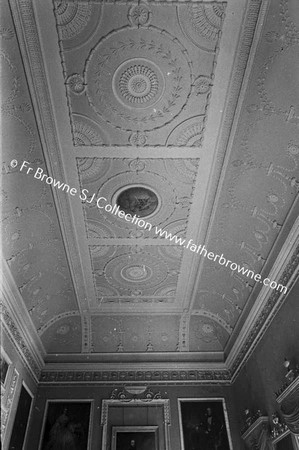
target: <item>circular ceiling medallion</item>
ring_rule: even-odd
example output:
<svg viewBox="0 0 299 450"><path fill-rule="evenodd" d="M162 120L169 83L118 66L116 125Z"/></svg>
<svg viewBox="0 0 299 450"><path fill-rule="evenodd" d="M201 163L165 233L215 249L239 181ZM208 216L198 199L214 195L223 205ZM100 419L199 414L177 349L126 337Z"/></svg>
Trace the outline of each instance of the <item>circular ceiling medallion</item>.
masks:
<svg viewBox="0 0 299 450"><path fill-rule="evenodd" d="M116 71L113 78L113 90L119 101L128 107L141 108L146 108L153 105L158 101L162 94L164 89L164 81L163 76L158 66L152 62L149 61L142 58L134 58L123 63Z"/></svg>
<svg viewBox="0 0 299 450"><path fill-rule="evenodd" d="M90 105L97 114L110 125L124 131L137 132L144 132L159 128L173 121L184 109L192 90L193 82L192 65L188 53L179 40L165 31L157 28L133 28L129 27L107 34L92 50L86 62L84 74L87 98Z"/></svg>
<svg viewBox="0 0 299 450"><path fill-rule="evenodd" d="M123 254L111 259L106 265L104 269L105 273L105 277L108 283L122 291L128 289L149 289L159 285L168 277L168 267L165 262L148 253L146 254L139 254L133 255Z"/></svg>
<svg viewBox="0 0 299 450"><path fill-rule="evenodd" d="M126 280L132 282L136 282L145 281L150 278L152 277L152 272L151 268L145 265L129 265L124 267L121 271L121 276Z"/></svg>
<svg viewBox="0 0 299 450"><path fill-rule="evenodd" d="M121 210L132 215L136 215L139 217L148 217L154 214L157 210L160 204L158 197L154 191L146 187L137 185L124 188L120 192L116 193L116 204L120 206Z"/></svg>
<svg viewBox="0 0 299 450"><path fill-rule="evenodd" d="M173 184L171 184L167 177L151 172L145 170L141 172L126 171L110 177L107 181L103 182L97 192L97 197L104 196L111 205L119 205L119 209L129 214L139 216L143 220L149 219L154 216L153 226L157 226L165 222L166 220L171 221L178 204L177 196ZM131 232L132 230L139 231L141 237L146 230L136 229L136 225L115 215L105 214L105 223L113 229L114 227ZM137 203L134 195L132 203L126 204L126 200L122 203L120 196L123 191L135 187L139 188L141 194L143 193L150 198L146 201L141 195ZM154 192L158 200L158 204L154 197L149 192ZM142 204L142 206L136 206Z"/></svg>

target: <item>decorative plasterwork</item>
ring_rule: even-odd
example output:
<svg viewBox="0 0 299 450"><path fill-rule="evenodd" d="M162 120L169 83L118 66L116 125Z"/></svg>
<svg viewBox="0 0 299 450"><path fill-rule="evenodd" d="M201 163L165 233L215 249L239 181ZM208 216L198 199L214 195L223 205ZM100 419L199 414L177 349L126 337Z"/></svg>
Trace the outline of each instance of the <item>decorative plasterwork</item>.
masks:
<svg viewBox="0 0 299 450"><path fill-rule="evenodd" d="M35 380L38 381L41 371L42 366L41 366L40 362L38 363L32 353L15 323L8 310L4 304L1 304L1 322L5 328L7 332L8 337L10 338L21 358L34 377Z"/></svg>
<svg viewBox="0 0 299 450"><path fill-rule="evenodd" d="M91 371L87 370L77 371L50 371L44 370L41 375L40 384L76 384L85 383L114 384L135 382L142 383L146 382L152 384L154 383L159 384L230 384L231 374L228 370L151 370L141 370L121 371L117 370L109 371Z"/></svg>
<svg viewBox="0 0 299 450"><path fill-rule="evenodd" d="M76 158L83 202L87 238L99 238L103 239L116 238L146 239L151 238L157 239L161 236L155 232L155 227L180 236L184 236L186 232L188 219L192 203L197 169L200 162L200 158L172 159L154 159L138 158L134 159L120 158ZM128 222L114 214L104 210L105 204L116 205L119 193L126 189L133 188L139 186L145 190L151 190L157 197L157 204L154 210L146 214L146 207L151 205L152 197L146 193L135 196L128 202L132 218L135 214L151 225L139 226L133 222ZM179 257L182 249L176 246L172 249L163 247L158 248L166 259ZM109 254L109 247L106 248Z"/></svg>
<svg viewBox="0 0 299 450"><path fill-rule="evenodd" d="M92 382L97 383L126 382L134 381L139 382L144 381L162 383L190 383L200 384L205 383L212 384L216 383L225 384L229 384L234 381L243 366L262 338L282 304L287 300L287 296L276 291L268 292L264 299L262 295L258 299L257 305L260 301L262 306L253 319L252 324L247 327L247 332L243 339L243 344L233 352L234 358L230 354L227 363L227 369L203 370L173 370L169 371L165 370L147 371L140 370L132 371L121 371L117 370L109 371L84 370L80 371L65 371L62 366L60 370L44 370L41 375L40 381L46 383L77 383ZM288 252L289 258L283 257L277 259L280 261L280 267L274 267L275 273L283 272L277 282L287 285L289 293L297 279L299 264L299 247L294 247L294 242L298 241L297 225L295 226L289 240L281 251L281 256L284 252ZM188 363L181 362L182 366L188 367Z"/></svg>
<svg viewBox="0 0 299 450"><path fill-rule="evenodd" d="M279 90L274 88L276 77L282 77L286 66L290 72L297 72L297 49L296 30L292 29L292 39L287 38L287 18L284 3L272 5L279 23L271 14L267 15L269 5L266 1L261 11L258 24L260 39L253 42L252 54L249 59L250 67L246 74L224 165L226 174L219 183L213 215L214 221L208 232L206 246L230 260L235 261L243 267L268 276L267 258L280 248L275 248L279 237L283 243L283 225L293 221L289 211L296 210L299 169L298 163L297 126L295 120L289 120L287 100L290 107L295 100L291 95L281 96ZM257 297L260 286L252 280L233 271L227 270L205 260L198 274L198 287L193 294L193 306L194 310L207 309L219 315L234 331L226 348L227 352L231 350L233 342L246 319L247 314L243 313L244 309L248 312L248 305L259 301ZM265 39L269 27L277 27L285 45L270 45ZM265 91L275 108L265 108ZM298 91L292 85L289 92ZM264 87L263 92L259 87L261 83ZM211 284L211 273L213 273L213 283ZM272 279L277 280L280 274Z"/></svg>
<svg viewBox="0 0 299 450"><path fill-rule="evenodd" d="M160 391L154 393L148 386L141 390L137 388L139 387L133 388L129 389L131 388L126 386L125 387L119 388L114 389L110 395L110 399L117 400L128 403L128 402L137 400L141 400L145 402L151 402L151 401L164 398Z"/></svg>
<svg viewBox="0 0 299 450"><path fill-rule="evenodd" d="M299 431L299 375L288 387L283 393L278 396L276 400L279 405L284 421L291 432L298 435Z"/></svg>
<svg viewBox="0 0 299 450"><path fill-rule="evenodd" d="M129 5L124 2L86 5L65 2L62 8L61 3L53 1L73 135L73 141L75 146L94 145L100 146L111 145L144 146L152 145L201 146L209 102L212 90L215 66L225 12L226 3L189 4L183 5L173 1L167 5L152 2L151 5ZM84 138L78 138L78 128L83 132ZM78 45L80 41L80 58L78 58ZM98 27L94 26L96 16L98 20ZM109 19L114 16L113 24Z"/></svg>
<svg viewBox="0 0 299 450"><path fill-rule="evenodd" d="M261 310L254 320L246 339L241 348L239 349L235 359L228 361L228 365L233 375L233 380L237 375L243 366L252 353L270 325L272 321L279 309L287 299L287 296L277 291L274 291L267 296L265 301ZM289 292L298 279L299 263L299 256L298 233L295 238L297 245L292 247L293 251L290 258L287 263L279 280L281 284L288 286Z"/></svg>
<svg viewBox="0 0 299 450"><path fill-rule="evenodd" d="M63 55L64 79L61 72L54 15L37 30L34 16L45 19L38 4L12 1L16 25L46 156L47 169L59 180L73 182L77 189L87 188L91 194L104 192L111 202L127 182L144 184L157 193L158 206L150 220L158 219L172 233L186 236L203 243L206 237L233 260L242 253L242 263L260 270L282 228L298 187L296 175L297 143L292 133L297 121L295 107L270 106L262 68L258 94L251 88L243 106L250 71L255 86L255 66L251 63L263 32L268 3L264 2L259 16L261 1L228 2L228 7L240 5L237 16L245 18L233 69L227 49L221 54L221 46L225 44L226 17L219 47L219 40L224 12L223 3L185 4L138 4L66 3L67 11L58 10L58 30ZM105 220L94 206L84 204L85 224L80 201L58 193L53 189L77 293L81 319L73 305L63 305L63 311L55 311L39 325L39 334L51 344L53 334L68 346L68 333L82 330L74 351L97 354L99 324L112 314L117 325L112 353L122 359L128 349L136 352L138 336L130 336L132 348L126 345L122 316L125 311L127 323L135 321L140 312L172 308L174 298L178 298L174 316L180 323L171 348L166 346L167 336L161 338L165 355L176 352L181 361L187 352L201 359L200 350L209 359L217 358L229 339L234 343L236 329L250 293L254 301L259 290L250 282L213 264L203 266L189 251L180 252L178 247L163 245L151 235L133 234L123 221L119 227L106 215ZM267 167L264 162L265 152L257 146L253 136L241 125L248 115L258 117L249 123L253 130L260 121L278 131L286 124L292 130L280 134ZM241 344L228 362L235 372L248 355L256 337L264 328L263 323L279 302L276 297L259 324L250 337L248 346ZM179 65L189 79L174 105L167 105L162 117L147 115L148 110L160 102L162 87L171 103L173 91L180 89ZM297 43L296 34L288 19L287 2L281 1L281 16L288 32L280 35L290 55ZM96 95L111 105L100 87L107 82L107 65L110 61L113 72L111 79L112 110L104 110ZM142 356L158 352L151 326L145 328ZM227 98L221 130L212 126L218 109L225 105L217 100L222 88ZM234 114L236 119L228 148L218 193L214 199ZM124 13L112 24L103 19L113 6ZM242 155L234 156L232 148L236 128L246 136L235 142ZM199 372L216 383L223 372ZM217 72L216 63L230 60L229 70ZM66 102L62 101L65 87L68 95L72 128L70 124ZM148 292L140 292L139 285L143 279L149 282ZM188 167L196 158L201 160L193 166L192 179L188 179ZM207 119L207 104L214 107L212 122ZM80 187L77 170L81 163L84 169ZM132 33L139 38L132 43L133 55L128 45ZM249 146L249 137L259 151L253 154ZM273 45L278 45L274 34L266 35ZM165 71L172 62L169 79L165 79ZM168 285L155 287L153 278ZM231 90L223 82L231 76ZM48 31L53 40L49 54ZM239 349L243 356L233 365ZM163 154L153 146L163 144ZM174 21L168 25L166 11ZM12 34L4 30L3 34L8 40ZM151 34L154 42L151 49L148 41ZM173 53L178 55L179 66L173 59ZM113 102L121 105L119 115ZM56 339L55 350L63 348ZM280 196L278 185L287 192ZM130 110L130 117L124 117L124 110ZM197 275L199 289L193 289ZM289 140L279 144L286 133ZM158 36L163 48L157 49ZM140 54L144 44L146 58ZM12 83L17 85L12 68ZM173 23L182 25L172 31ZM57 66L53 76L50 65ZM257 187L268 197L263 199ZM204 16L211 19L207 27ZM245 83L239 97L242 79ZM219 197L221 190L228 198ZM127 264L131 253L133 263ZM258 29L253 39L257 19ZM110 51L105 58L104 48ZM107 147L107 142L118 145ZM71 71L69 65L78 65ZM203 130L206 142L202 143ZM183 164L183 175L179 165Z"/></svg>
<svg viewBox="0 0 299 450"><path fill-rule="evenodd" d="M269 435L269 419L265 416L260 416L252 425L242 436L243 439L249 447L251 449L265 449L268 447Z"/></svg>
<svg viewBox="0 0 299 450"><path fill-rule="evenodd" d="M29 87L33 102L33 106L35 110L38 129L41 140L44 147L44 156L47 170L61 180L66 179L65 173L60 152L60 144L56 128L55 119L51 105L47 76L45 70L38 34L35 14L32 1L28 0L15 1L11 0L10 3L15 27L17 33L20 50L23 56L23 61ZM77 242L74 233L74 225L70 219L71 214L69 201L67 196L59 196L54 188L52 192L56 206L59 205L58 210L58 216L63 224L61 228L62 235L70 256L68 260L71 274L77 274L72 279L75 285L75 290L77 297L81 299L78 307L82 309L86 308L87 297L86 292L86 284L85 279L82 273L82 266L77 256L79 252L77 246ZM49 156L55 154L56 162ZM33 161L38 165L40 160ZM40 184L40 189L44 186ZM72 309L68 306L67 310ZM28 157L31 163L32 159Z"/></svg>
<svg viewBox="0 0 299 450"><path fill-rule="evenodd" d="M14 398L17 386L19 375L18 371L14 368L10 384L7 388L8 392L5 403L1 401L1 442L4 442L7 425L10 413L11 413L11 408Z"/></svg>
<svg viewBox="0 0 299 450"><path fill-rule="evenodd" d="M28 327L28 334L32 333L32 338L43 357L45 352L34 330L42 326L51 318L54 311L64 310L67 306L76 305L72 283L63 245L52 194L49 186L39 185L37 181L19 170L23 159L45 168L45 163L35 117L17 41L15 34L6 32L2 35L1 48L3 90L6 94L1 97L2 141L5 152L2 163L2 206L1 210L2 232L6 237L2 242L3 254L9 268L3 266L7 280L5 280L6 297L19 306L19 313ZM14 27L8 10L8 4L1 9L6 26ZM16 161L16 166L9 164L11 160Z"/></svg>
<svg viewBox="0 0 299 450"><path fill-rule="evenodd" d="M165 449L168 450L169 446L169 432L168 428L171 424L170 415L170 403L169 399L161 398L162 396L159 391L155 393L149 389L145 392L145 395L136 395L128 393L124 388L122 390L114 389L109 400L102 400L101 421L101 425L103 426L102 445L102 450L105 450L109 444L108 428L109 422L109 407L113 408L136 407L162 408L163 418L163 423L159 424L159 433L164 433L164 437ZM118 397L117 393L121 394Z"/></svg>
<svg viewBox="0 0 299 450"><path fill-rule="evenodd" d="M35 328L23 302L22 298L15 283L8 267L5 261L1 261L1 268L0 272L1 280L1 324L6 334L13 344L21 359L32 375L35 382L37 382L44 364L45 350L37 335Z"/></svg>

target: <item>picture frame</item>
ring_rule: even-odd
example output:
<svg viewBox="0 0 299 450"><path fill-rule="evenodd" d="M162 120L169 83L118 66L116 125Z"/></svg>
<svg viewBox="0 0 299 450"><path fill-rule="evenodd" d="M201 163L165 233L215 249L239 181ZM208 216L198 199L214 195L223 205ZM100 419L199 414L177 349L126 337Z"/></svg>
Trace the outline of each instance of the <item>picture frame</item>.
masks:
<svg viewBox="0 0 299 450"><path fill-rule="evenodd" d="M57 448L67 441L69 446L73 446L78 450L90 450L91 442L91 436L93 409L93 400L85 399L74 399L70 400L64 399L54 399L52 400L47 400L45 410L40 441L39 446L39 450L53 450Z"/></svg>
<svg viewBox="0 0 299 450"><path fill-rule="evenodd" d="M232 442L226 406L224 398L179 398L178 403L180 428L181 444L181 450L213 450L216 448L223 450L233 450Z"/></svg>
<svg viewBox="0 0 299 450"><path fill-rule="evenodd" d="M112 445L111 450L158 450L158 426L112 426Z"/></svg>
<svg viewBox="0 0 299 450"><path fill-rule="evenodd" d="M154 398L138 398L134 397L134 401L132 401L124 393L124 389L120 389L120 394L124 394L116 398L102 399L101 415L102 437L102 443L101 450L113 450L113 445L112 441L113 437L113 428L117 424L113 421L111 411L116 410L121 411L121 414L127 415L125 411L126 409L130 415L130 410L138 408L144 408L145 406L150 409L155 410L155 413L159 412L159 413L163 418L163 422L159 422L157 439L159 443L158 450L160 446L166 450L170 450L170 443L169 428L171 424L170 409L170 399ZM130 388L131 395L136 395L136 391ZM127 387L125 392L129 392L129 387ZM141 392L145 391L144 387Z"/></svg>
<svg viewBox="0 0 299 450"><path fill-rule="evenodd" d="M24 449L27 437L29 421L32 411L34 395L33 394L25 382L23 380L21 387L17 408L9 444L9 449Z"/></svg>

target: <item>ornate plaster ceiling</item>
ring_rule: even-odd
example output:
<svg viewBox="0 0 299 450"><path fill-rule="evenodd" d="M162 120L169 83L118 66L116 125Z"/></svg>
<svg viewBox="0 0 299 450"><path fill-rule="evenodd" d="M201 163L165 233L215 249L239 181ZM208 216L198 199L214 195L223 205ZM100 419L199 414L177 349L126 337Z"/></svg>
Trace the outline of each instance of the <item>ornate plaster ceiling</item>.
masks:
<svg viewBox="0 0 299 450"><path fill-rule="evenodd" d="M3 48L1 55L4 69L3 126L7 152L4 163L3 204L4 255L26 310L26 322L34 327L47 362L84 361L84 355L95 361L173 361L177 365L190 363L223 370L253 343L255 335L245 342L260 305L271 295L261 285L182 246L176 245L154 232L156 227L205 248L267 277L290 230L297 212L299 140L298 135L298 74L299 12L294 0L268 1L228 0L224 2L103 2L11 0L12 18L5 5L5 24L1 29ZM152 227L142 227L99 207L118 203L127 212L138 215ZM44 173L76 190L74 196L33 176L39 167ZM26 160L34 170L29 173L9 166L10 159ZM270 310L262 317L265 322L281 296L274 292Z"/></svg>

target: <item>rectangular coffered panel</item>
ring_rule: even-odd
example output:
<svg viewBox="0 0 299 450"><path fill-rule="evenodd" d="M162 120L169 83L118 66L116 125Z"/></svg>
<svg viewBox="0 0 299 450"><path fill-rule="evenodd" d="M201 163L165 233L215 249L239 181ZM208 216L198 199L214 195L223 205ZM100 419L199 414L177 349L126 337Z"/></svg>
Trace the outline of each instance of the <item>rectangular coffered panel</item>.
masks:
<svg viewBox="0 0 299 450"><path fill-rule="evenodd" d="M178 236L185 236L186 232L188 219L192 203L197 169L200 159L160 159L82 158L77 158L77 164L80 181L81 197L83 205L87 237L104 239L111 238L162 238L158 230L166 230ZM114 213L113 209L108 206L117 204L123 212L131 214L132 220L125 220L125 218Z"/></svg>
<svg viewBox="0 0 299 450"><path fill-rule="evenodd" d="M213 88L215 68L226 4L221 2L182 4L174 2L167 4L160 3L140 4L88 2L54 2L54 8L69 109L74 146L94 145L163 146L200 146L203 137L210 99Z"/></svg>
<svg viewBox="0 0 299 450"><path fill-rule="evenodd" d="M17 37L11 32L3 32L7 45L3 58L8 73L7 84L12 93L4 103L5 118L16 122L16 142L7 159L26 157L33 168L40 167L50 178L70 186L75 194L20 173L7 174L5 187L14 178L22 181L22 190L13 188L11 205L5 201L5 225L10 237L6 255L27 309L48 354L65 362L82 353L96 361L129 361L137 353L140 362L165 361L224 364L226 356L240 362L280 299L268 292L260 299L259 284L197 251L202 246L234 263L268 275L271 267L280 278L288 250L280 261L275 260L292 226L298 182L298 113L295 104L298 36L298 16L294 0L271 2L256 0L243 0L183 2L131 2L10 0ZM227 379L229 372L212 372L213 364L204 377L212 379ZM26 81L29 87L33 106L26 95ZM165 232L182 241L167 240ZM19 101L16 96L19 86L23 93ZM22 56L15 62L19 44ZM18 194L24 206L16 201Z"/></svg>

